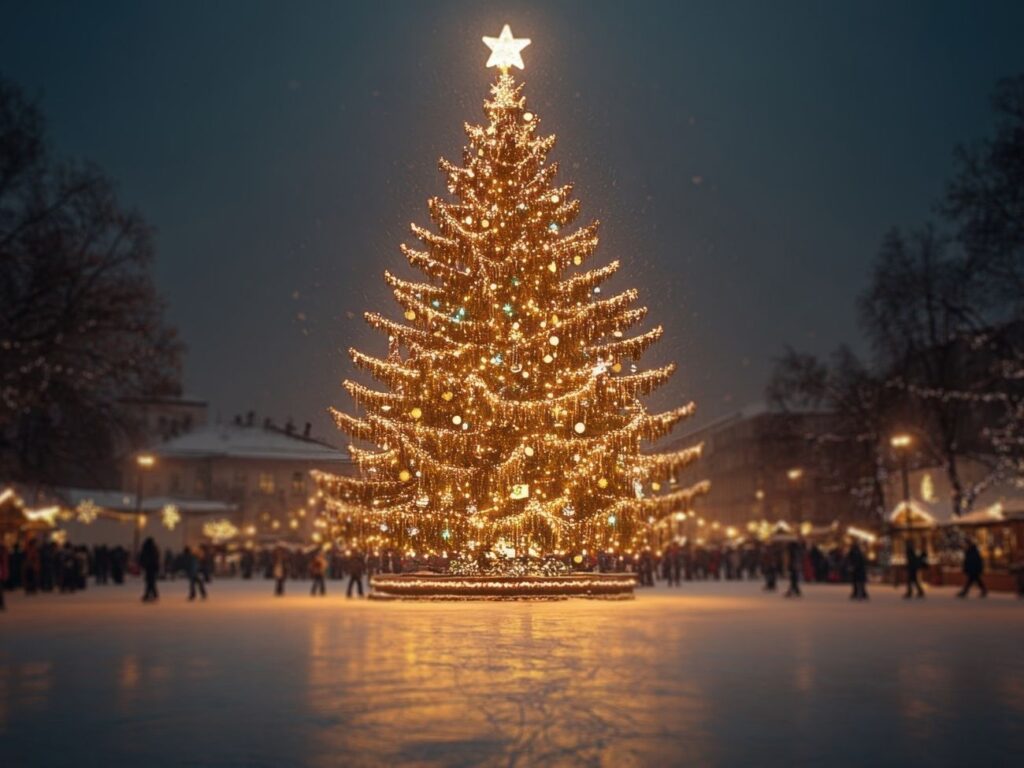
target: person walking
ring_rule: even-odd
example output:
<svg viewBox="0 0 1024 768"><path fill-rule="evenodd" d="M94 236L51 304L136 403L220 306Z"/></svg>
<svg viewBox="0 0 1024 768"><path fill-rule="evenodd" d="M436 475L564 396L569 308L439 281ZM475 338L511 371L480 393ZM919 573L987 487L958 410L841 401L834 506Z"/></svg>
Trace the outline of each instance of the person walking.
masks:
<svg viewBox="0 0 1024 768"><path fill-rule="evenodd" d="M189 582L189 595L188 600L192 601L196 598L197 589L203 600L207 600L207 593L205 585L200 572L200 564L199 559L194 551L190 547L185 546L182 556L182 565Z"/></svg>
<svg viewBox="0 0 1024 768"><path fill-rule="evenodd" d="M275 581L275 587L274 596L284 596L285 583L287 576L287 568L286 559L283 550L279 548L274 553L272 569L272 575Z"/></svg>
<svg viewBox="0 0 1024 768"><path fill-rule="evenodd" d="M793 541L788 544L788 569L790 581L789 587L784 597L803 597L799 585L799 580L802 563L802 550L799 541Z"/></svg>
<svg viewBox="0 0 1024 768"><path fill-rule="evenodd" d="M860 548L858 542L854 541L848 554L848 562L853 589L850 599L857 600L868 600L868 595L866 591L867 571L867 563L864 554Z"/></svg>
<svg viewBox="0 0 1024 768"><path fill-rule="evenodd" d="M958 597L965 598L973 585L978 584L982 599L987 596L987 589L981 578L984 564L980 550L973 541L969 540L965 547L963 569L966 579L963 589L958 593Z"/></svg>
<svg viewBox="0 0 1024 768"><path fill-rule="evenodd" d="M312 580L311 596L319 595L325 597L325 576L327 565L326 559L322 552L318 551L311 560L310 567L310 572Z"/></svg>
<svg viewBox="0 0 1024 768"><path fill-rule="evenodd" d="M358 589L360 598L364 596L362 582L362 578L365 568L365 562L361 553L355 552L348 558L348 563L349 581L346 594L347 598L352 598L352 590L354 586Z"/></svg>
<svg viewBox="0 0 1024 768"><path fill-rule="evenodd" d="M158 600L158 595L156 583L160 567L160 552L152 536L147 538L142 546L139 556L139 565L143 572L145 580L145 590L142 600L144 602L152 602Z"/></svg>
<svg viewBox="0 0 1024 768"><path fill-rule="evenodd" d="M904 599L908 599L914 596L915 590L917 598L924 598L925 594L919 579L918 573L924 562L924 558L923 553L917 552L912 539L908 538L905 545L906 571L907 585Z"/></svg>

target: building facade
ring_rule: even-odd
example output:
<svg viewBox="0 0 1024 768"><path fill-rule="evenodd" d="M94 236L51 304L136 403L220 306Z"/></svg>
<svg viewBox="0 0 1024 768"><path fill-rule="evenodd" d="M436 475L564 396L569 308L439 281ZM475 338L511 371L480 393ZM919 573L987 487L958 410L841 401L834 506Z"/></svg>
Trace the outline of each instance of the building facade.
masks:
<svg viewBox="0 0 1024 768"><path fill-rule="evenodd" d="M238 530L237 539L256 543L274 540L309 541L315 530L315 487L310 476L311 469L347 473L353 470L347 453L310 436L308 426L302 434L289 426L279 428L268 421L256 425L251 418L227 424L207 424L150 447L144 454L153 458L148 466L139 465L136 454L127 461L124 476L124 492L139 495L143 500L156 497L181 500L179 506L186 509L192 501L220 502L231 510L217 519L227 521ZM189 521L185 512L189 540L208 542L199 523Z"/></svg>
<svg viewBox="0 0 1024 768"><path fill-rule="evenodd" d="M711 480L711 493L695 502L698 514L710 521L732 526L744 526L751 522L783 520L798 524L826 525L837 519L849 521L858 517L855 501L847 491L834 488L815 471L815 451L821 449L808 437L826 430L829 414L816 412L806 413L776 412L758 404L729 415L681 436L675 445L679 447L703 443L702 460L687 468L679 479L683 485L705 479Z"/></svg>

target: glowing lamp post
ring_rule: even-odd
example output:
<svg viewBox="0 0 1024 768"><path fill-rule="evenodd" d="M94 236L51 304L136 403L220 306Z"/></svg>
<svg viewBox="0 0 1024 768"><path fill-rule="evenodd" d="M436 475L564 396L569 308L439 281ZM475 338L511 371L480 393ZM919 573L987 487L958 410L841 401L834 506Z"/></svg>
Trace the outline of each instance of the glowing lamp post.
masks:
<svg viewBox="0 0 1024 768"><path fill-rule="evenodd" d="M790 484L791 492L791 504L796 518L795 522L802 523L802 500L800 496L801 482L804 475L804 469L797 467L788 470L786 474Z"/></svg>
<svg viewBox="0 0 1024 768"><path fill-rule="evenodd" d="M133 558L137 559L139 554L141 529L144 523L144 518L142 514L142 504L144 488L143 481L144 474L155 466L156 460L152 454L140 454L136 456L137 474L137 479L135 513L135 520L133 536Z"/></svg>
<svg viewBox="0 0 1024 768"><path fill-rule="evenodd" d="M913 442L912 437L905 433L894 434L890 439L890 445L900 458L903 496L903 509L906 521L906 526L909 532L911 525L910 494L908 464L909 452Z"/></svg>

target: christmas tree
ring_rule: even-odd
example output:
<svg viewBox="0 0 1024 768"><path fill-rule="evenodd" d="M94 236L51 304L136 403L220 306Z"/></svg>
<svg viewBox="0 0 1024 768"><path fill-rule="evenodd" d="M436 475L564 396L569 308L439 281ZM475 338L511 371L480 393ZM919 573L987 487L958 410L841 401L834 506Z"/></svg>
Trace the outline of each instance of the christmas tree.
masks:
<svg viewBox="0 0 1024 768"><path fill-rule="evenodd" d="M643 453L641 447L659 439L695 410L692 403L664 413L649 414L639 399L670 379L674 364L638 373L634 361L663 335L661 326L627 336L647 315L634 288L604 299L600 286L619 269L619 261L580 271L598 247L598 222L570 229L580 210L570 184L556 185L557 163L547 161L556 137L538 134L539 122L509 70L523 65L520 51L531 41L514 38L506 25L499 38L484 38L499 74L484 105L486 125L465 125L468 142L461 165L440 160L452 199L432 198L427 202L434 230L411 225L418 247L401 246L406 259L427 278L417 283L384 272L403 313L402 321L369 311L367 322L389 336L389 353L385 359L350 350L354 363L386 387L384 391L349 380L343 384L364 414L357 417L332 409L338 427L362 445L349 446L359 476L316 475L335 539L362 548L394 547L401 551L474 554L496 549L523 554L554 554L629 550L645 543L649 522L686 507L708 484L676 489L675 472L700 456L700 446L672 453Z"/></svg>

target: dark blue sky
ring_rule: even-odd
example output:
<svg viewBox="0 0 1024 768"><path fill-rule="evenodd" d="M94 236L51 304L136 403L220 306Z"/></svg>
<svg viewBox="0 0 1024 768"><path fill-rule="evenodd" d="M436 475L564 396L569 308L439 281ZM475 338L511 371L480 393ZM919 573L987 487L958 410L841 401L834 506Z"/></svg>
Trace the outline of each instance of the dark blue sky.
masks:
<svg viewBox="0 0 1024 768"><path fill-rule="evenodd" d="M710 2L406 3L124 2L0 2L0 71L40 98L59 151L98 162L117 181L124 201L138 207L159 230L157 278L188 347L187 392L209 399L224 419L253 407L262 414L315 421L321 434L330 430L323 408L347 403L338 383L350 369L343 348L384 349L360 321L362 310L389 306L381 270L403 268L398 248L410 221L427 222L425 198L443 192L437 157L459 158L463 120L482 120L481 103L492 75L480 36L498 34L503 22L534 42L524 52L528 98L548 131L558 133L562 178L574 180L585 216L604 220L600 260L622 259L618 286L635 285L668 334L647 361L676 360L682 369L657 404L695 397L706 419L759 398L772 360L786 343L820 352L856 337L854 301L883 233L891 226L923 223L950 172L953 144L983 137L990 128L989 93L999 76L1024 72L1024 2Z"/></svg>

